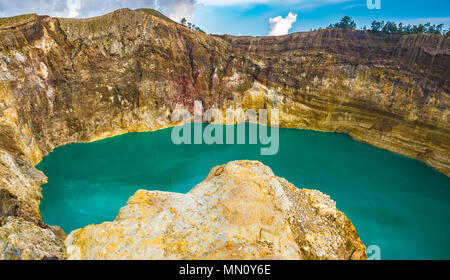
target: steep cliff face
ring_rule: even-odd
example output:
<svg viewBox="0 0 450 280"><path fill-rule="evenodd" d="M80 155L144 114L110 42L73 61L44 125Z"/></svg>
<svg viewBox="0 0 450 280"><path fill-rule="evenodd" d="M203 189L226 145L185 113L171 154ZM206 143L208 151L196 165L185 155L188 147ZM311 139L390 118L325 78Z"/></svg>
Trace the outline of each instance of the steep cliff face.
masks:
<svg viewBox="0 0 450 280"><path fill-rule="evenodd" d="M115 221L86 227L72 232L66 241L68 255L70 259L310 259L367 259L365 248L351 222L336 207L334 202L327 196L317 191L298 189L284 179L276 177L270 169L259 162L245 161L235 161L212 169L207 178L187 194L139 191L129 200L127 206L121 209Z"/></svg>
<svg viewBox="0 0 450 280"><path fill-rule="evenodd" d="M170 120L170 114L176 107L185 106L192 111L195 100L202 101L205 108L240 108L244 109L275 108L280 109L280 126L285 127L344 132L363 142L421 160L446 174L450 174L449 76L450 72L450 38L436 35L383 35L360 31L342 30L328 30L275 37L249 37L213 36L190 30L178 24L140 12L123 9L104 16L88 19L63 19L35 16L22 17L15 23L0 26L0 191L0 219L4 225L7 216L18 216L27 221L37 224L41 223L38 205L41 197L39 185L45 182L45 176L32 167L56 146L69 143L90 141L127 132L153 130L174 125Z"/></svg>

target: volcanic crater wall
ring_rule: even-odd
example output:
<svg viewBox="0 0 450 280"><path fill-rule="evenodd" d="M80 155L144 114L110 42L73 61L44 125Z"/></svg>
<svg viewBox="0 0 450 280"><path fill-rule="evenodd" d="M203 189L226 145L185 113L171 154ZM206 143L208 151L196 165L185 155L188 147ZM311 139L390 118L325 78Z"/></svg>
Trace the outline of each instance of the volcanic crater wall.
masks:
<svg viewBox="0 0 450 280"><path fill-rule="evenodd" d="M0 225L16 225L12 229L27 227L36 231L44 230L50 240L47 248L34 248L31 254L42 257L62 257L61 249L64 234L56 228L43 224L39 213L40 187L47 178L33 166L55 147L74 142L86 142L128 132L154 130L174 125L170 120L171 111L182 106L193 109L194 100L202 101L204 108L235 109L276 108L280 110L280 126L285 127L347 133L355 139L391 151L421 160L448 176L450 172L450 131L449 116L450 38L437 35L386 35L363 31L331 29L273 37L243 37L207 35L141 12L122 9L100 17L85 19L64 19L33 15L15 25L0 28ZM13 256L22 254L10 249Z"/></svg>

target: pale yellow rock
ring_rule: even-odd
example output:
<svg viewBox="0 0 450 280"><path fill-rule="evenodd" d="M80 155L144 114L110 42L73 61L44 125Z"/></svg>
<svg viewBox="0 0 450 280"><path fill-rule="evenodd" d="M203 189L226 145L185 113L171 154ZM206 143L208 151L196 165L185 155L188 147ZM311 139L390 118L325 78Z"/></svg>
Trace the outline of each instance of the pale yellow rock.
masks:
<svg viewBox="0 0 450 280"><path fill-rule="evenodd" d="M38 223L40 222L39 202L42 197L40 185L46 183L47 179L45 175L36 169L26 161L0 149L0 226L2 225L4 220L10 216L19 216L28 220Z"/></svg>
<svg viewBox="0 0 450 280"><path fill-rule="evenodd" d="M352 224L344 215L336 209L335 204L329 197L317 191L298 189L284 179L275 176L269 167L255 161L236 161L212 169L206 179L187 194L182 194L139 190L128 202L127 206L121 209L115 220L98 225L92 225L72 232L65 241L69 259L335 259L366 258L365 248Z"/></svg>
<svg viewBox="0 0 450 280"><path fill-rule="evenodd" d="M59 233L57 228L43 228L36 225L21 218L13 217L8 217L6 224L2 227L0 227L0 260L30 260L53 259L65 259L65 254L61 236L57 236L60 234L65 234L61 231Z"/></svg>
<svg viewBox="0 0 450 280"><path fill-rule="evenodd" d="M329 29L311 32L300 32L284 36L254 37L217 36L191 30L161 17L127 9L121 9L103 16L87 19L68 19L29 15L6 19L0 27L0 227L10 216L19 217L43 227L38 207L41 199L40 187L47 179L34 166L56 147L70 143L94 141L129 132L153 131L179 124L171 120L171 113L178 108L193 109L195 101L202 101L205 110L216 108L223 113L228 109L279 109L279 127L346 133L356 140L409 157L417 158L450 177L450 99L448 78L450 37L430 34L386 35L347 29ZM333 208L317 202L315 213L323 218L334 214ZM369 53L368 48L379 50ZM306 253L311 247L305 246Z"/></svg>

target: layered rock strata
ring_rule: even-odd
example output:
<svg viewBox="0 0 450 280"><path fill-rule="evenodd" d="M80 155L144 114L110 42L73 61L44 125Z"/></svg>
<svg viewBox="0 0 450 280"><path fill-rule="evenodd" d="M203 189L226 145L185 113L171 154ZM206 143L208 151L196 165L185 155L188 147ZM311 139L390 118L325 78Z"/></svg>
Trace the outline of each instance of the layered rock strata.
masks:
<svg viewBox="0 0 450 280"><path fill-rule="evenodd" d="M175 108L185 107L192 111L195 100L202 101L204 108L245 109L276 108L280 110L280 123L282 127L309 129L347 133L357 140L407 156L419 159L447 175L450 175L450 136L449 107L450 41L448 37L435 35L385 35L362 31L332 29L272 37L250 37L214 36L191 30L173 22L141 12L123 9L100 17L85 19L66 19L32 15L20 17L0 26L0 226L6 226L10 217L18 217L43 229L50 228L42 223L39 211L40 187L47 178L33 167L55 147L74 142L86 142L128 132L154 130L175 125L169 118ZM61 243L60 234L55 234L56 245Z"/></svg>

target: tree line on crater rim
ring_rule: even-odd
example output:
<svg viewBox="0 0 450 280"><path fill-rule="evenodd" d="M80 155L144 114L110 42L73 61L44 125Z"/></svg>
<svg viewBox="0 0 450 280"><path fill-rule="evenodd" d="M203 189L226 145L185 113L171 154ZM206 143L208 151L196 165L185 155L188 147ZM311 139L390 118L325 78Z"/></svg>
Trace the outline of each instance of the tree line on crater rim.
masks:
<svg viewBox="0 0 450 280"><path fill-rule="evenodd" d="M437 24L439 25L428 23L424 24L412 25L411 24L405 25L400 22L397 26L397 23L392 21L378 21L374 20L368 29L366 25L360 30L376 32L376 33L393 34L409 35L410 34L432 34L450 36L450 29L445 29L443 24ZM333 28L337 28L357 30L357 26L356 22L349 16L344 16L339 22L329 25L326 29ZM311 31L321 30L324 29L320 27L317 29L311 29Z"/></svg>

